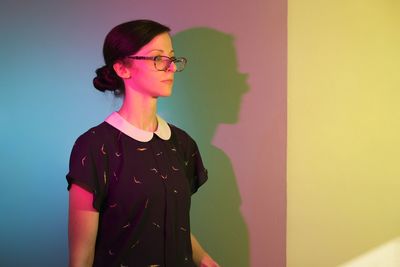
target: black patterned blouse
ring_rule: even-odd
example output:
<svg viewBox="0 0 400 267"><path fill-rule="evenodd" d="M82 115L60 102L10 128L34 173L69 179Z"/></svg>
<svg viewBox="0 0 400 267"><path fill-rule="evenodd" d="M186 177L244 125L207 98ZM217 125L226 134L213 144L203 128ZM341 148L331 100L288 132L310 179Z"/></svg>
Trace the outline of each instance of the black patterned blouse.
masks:
<svg viewBox="0 0 400 267"><path fill-rule="evenodd" d="M170 267L193 266L189 215L191 196L207 179L207 171L204 166L196 143L186 132L165 122L159 115L157 132L147 132L133 126L115 111L102 123L88 130L77 139L71 153L69 171L67 175L68 190L73 183L92 193L94 197L93 206L99 213L99 225L93 267L127 266L132 267L157 266Z"/></svg>

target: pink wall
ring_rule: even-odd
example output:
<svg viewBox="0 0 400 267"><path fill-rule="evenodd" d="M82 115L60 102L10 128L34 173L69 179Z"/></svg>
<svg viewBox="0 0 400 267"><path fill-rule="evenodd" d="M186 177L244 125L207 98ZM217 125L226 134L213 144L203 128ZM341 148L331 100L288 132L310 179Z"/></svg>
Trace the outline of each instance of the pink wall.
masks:
<svg viewBox="0 0 400 267"><path fill-rule="evenodd" d="M248 74L249 92L244 96L241 106L239 121L233 125L220 125L213 143L225 151L231 159L242 201L241 211L247 225L249 236L250 262L252 266L285 266L286 208L286 80L286 4L279 1L254 1L250 4L237 1L237 5L231 5L229 13L225 11L226 6L221 6L219 11L223 14L223 21L219 15L209 21L211 27L216 27L235 36L236 48L240 71Z"/></svg>

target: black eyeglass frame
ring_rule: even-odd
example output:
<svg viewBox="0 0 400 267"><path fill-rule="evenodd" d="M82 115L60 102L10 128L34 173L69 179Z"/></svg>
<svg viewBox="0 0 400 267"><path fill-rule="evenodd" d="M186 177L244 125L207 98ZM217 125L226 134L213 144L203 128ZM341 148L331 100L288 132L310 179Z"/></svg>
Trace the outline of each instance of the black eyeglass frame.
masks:
<svg viewBox="0 0 400 267"><path fill-rule="evenodd" d="M139 60L153 60L155 69L159 71L167 71L170 66L172 62L183 62L183 68L180 70L176 70L176 72L180 72L184 70L185 66L186 66L187 60L185 57L177 57L159 56L128 56L127 58ZM160 58L167 58L169 62L164 69L161 69L157 68L157 59L159 59Z"/></svg>

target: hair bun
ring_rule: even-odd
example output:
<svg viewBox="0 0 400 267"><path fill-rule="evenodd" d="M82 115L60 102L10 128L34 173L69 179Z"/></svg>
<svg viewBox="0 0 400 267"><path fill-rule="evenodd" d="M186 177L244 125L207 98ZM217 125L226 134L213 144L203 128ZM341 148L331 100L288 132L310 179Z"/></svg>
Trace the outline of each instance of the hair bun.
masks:
<svg viewBox="0 0 400 267"><path fill-rule="evenodd" d="M93 83L94 87L100 91L104 92L107 91L112 91L116 94L119 94L122 84L121 78L117 76L113 69L110 68L106 65L96 70L96 74L97 76L93 79Z"/></svg>

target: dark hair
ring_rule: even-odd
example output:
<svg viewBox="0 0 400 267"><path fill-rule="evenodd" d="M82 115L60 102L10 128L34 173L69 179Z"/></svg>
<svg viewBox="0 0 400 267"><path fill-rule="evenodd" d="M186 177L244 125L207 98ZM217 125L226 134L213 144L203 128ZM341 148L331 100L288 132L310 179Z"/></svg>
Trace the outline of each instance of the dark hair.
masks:
<svg viewBox="0 0 400 267"><path fill-rule="evenodd" d="M169 32L170 28L157 22L149 20L135 20L133 21L125 22L113 28L106 36L103 47L103 53L105 64L103 67L97 69L96 72L97 76L93 80L93 84L95 88L103 92L107 91L113 91L116 96L124 95L125 91L123 80L114 72L113 65L117 60L121 60L128 56L134 54L151 41L156 36L162 33Z"/></svg>

